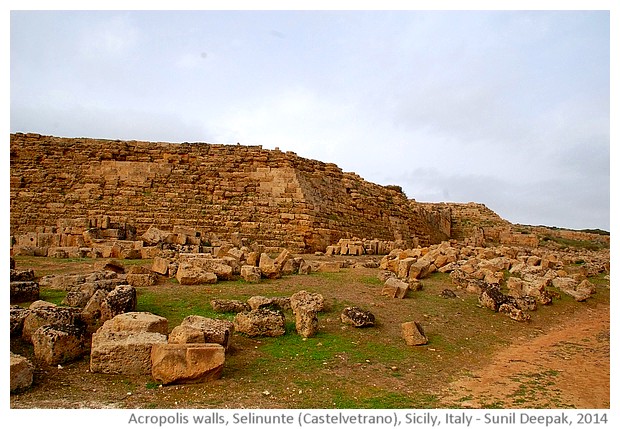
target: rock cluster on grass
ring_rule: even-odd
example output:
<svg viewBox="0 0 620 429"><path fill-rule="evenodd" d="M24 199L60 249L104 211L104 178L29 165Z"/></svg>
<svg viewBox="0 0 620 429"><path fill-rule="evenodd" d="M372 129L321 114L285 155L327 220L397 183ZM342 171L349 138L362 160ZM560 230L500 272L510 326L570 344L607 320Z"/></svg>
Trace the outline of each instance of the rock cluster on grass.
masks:
<svg viewBox="0 0 620 429"><path fill-rule="evenodd" d="M536 310L536 303L544 305L550 304L555 296L559 296L554 288L580 301L587 300L596 290L595 285L586 278L604 272L609 272L608 254L583 250L576 252L540 248L503 246L491 247L478 247L452 241L445 241L440 244L414 249L395 249L382 258L380 265L381 271L378 277L385 282L383 293L389 296L399 296L398 290L394 285L399 284L404 288L404 283L411 285L437 271L449 274L453 284L458 288L478 295L482 306L507 315L514 320L527 321L529 317L526 312ZM398 284L396 278L403 282Z"/></svg>

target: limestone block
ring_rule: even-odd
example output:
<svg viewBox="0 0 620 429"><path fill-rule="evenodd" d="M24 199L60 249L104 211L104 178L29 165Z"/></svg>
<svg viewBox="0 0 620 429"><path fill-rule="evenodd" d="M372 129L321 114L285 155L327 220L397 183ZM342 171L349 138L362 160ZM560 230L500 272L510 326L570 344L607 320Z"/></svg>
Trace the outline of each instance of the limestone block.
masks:
<svg viewBox="0 0 620 429"><path fill-rule="evenodd" d="M156 332L115 331L111 332L104 329L105 325L93 334L90 359L90 372L115 374L136 375L144 375L151 374L151 350L154 344L167 344L166 335Z"/></svg>
<svg viewBox="0 0 620 429"><path fill-rule="evenodd" d="M276 264L274 259L272 259L267 253L263 253L260 255L259 266L260 270L263 277L271 279L281 278L281 272L280 267Z"/></svg>
<svg viewBox="0 0 620 429"><path fill-rule="evenodd" d="M522 309L518 308L512 303L504 303L499 307L498 311L507 315L512 319L516 321L522 322L526 322L530 320L531 316L523 311Z"/></svg>
<svg viewBox="0 0 620 429"><path fill-rule="evenodd" d="M65 324L73 325L80 320L80 316L81 310L77 308L52 306L42 306L40 307L30 308L28 315L24 318L22 333L22 338L28 342L32 342L32 336L34 332L42 326L46 325Z"/></svg>
<svg viewBox="0 0 620 429"><path fill-rule="evenodd" d="M60 324L54 325L45 325L37 329L32 335L32 341L34 348L34 354L40 360L44 361L49 365L56 365L75 360L84 354L87 349L86 340L86 332L84 328L74 325Z"/></svg>
<svg viewBox="0 0 620 429"><path fill-rule="evenodd" d="M431 266L431 262L427 260L423 259L419 259L412 264L409 269L409 279L412 280L421 279L425 278L429 274Z"/></svg>
<svg viewBox="0 0 620 429"><path fill-rule="evenodd" d="M405 279L407 278L409 274L409 270L411 266L416 260L417 259L409 257L404 259L399 260L397 274L398 278Z"/></svg>
<svg viewBox="0 0 620 429"><path fill-rule="evenodd" d="M291 302L290 298L286 297L274 297L254 296L249 298L247 302L250 306L252 310L255 310L265 308L269 308L279 310L286 310L291 309Z"/></svg>
<svg viewBox="0 0 620 429"><path fill-rule="evenodd" d="M18 336L22 334L22 332L24 321L28 314L29 314L30 310L16 305L10 305L10 336Z"/></svg>
<svg viewBox="0 0 620 429"><path fill-rule="evenodd" d="M214 319L196 315L191 315L184 318L181 324L173 329L169 337L169 343L214 343L219 344L228 350L234 329L234 324L230 321L218 319ZM196 334L200 332L202 336Z"/></svg>
<svg viewBox="0 0 620 429"><path fill-rule="evenodd" d="M296 308L294 312L295 316L295 322L296 330L301 337L308 338L314 336L318 330L318 312L308 307L301 306Z"/></svg>
<svg viewBox="0 0 620 429"><path fill-rule="evenodd" d="M180 264L176 273L176 277L181 285L211 284L218 282L218 278L216 274L205 270L204 269L185 262Z"/></svg>
<svg viewBox="0 0 620 429"><path fill-rule="evenodd" d="M211 303L213 310L219 313L237 313L245 311L250 311L251 309L250 305L245 302L238 300L213 299Z"/></svg>
<svg viewBox="0 0 620 429"><path fill-rule="evenodd" d="M341 314L341 319L342 323L354 326L359 328L363 327L367 327L374 326L375 320L375 316L371 312L363 310L358 307L346 307Z"/></svg>
<svg viewBox="0 0 620 429"><path fill-rule="evenodd" d="M405 298L406 294L409 289L409 283L405 282L394 277L389 277L385 282L381 294L388 297L401 299Z"/></svg>
<svg viewBox="0 0 620 429"><path fill-rule="evenodd" d="M243 265L240 270L240 274L243 279L248 282L259 282L262 274L260 268L250 265Z"/></svg>
<svg viewBox="0 0 620 429"><path fill-rule="evenodd" d="M424 332L423 328L420 323L414 321L410 322L406 322L401 324L402 334L403 339L405 340L406 344L411 346L424 345L428 343L428 339Z"/></svg>
<svg viewBox="0 0 620 429"><path fill-rule="evenodd" d="M330 261L328 262L321 262L318 267L317 270L319 272L326 272L335 273L339 272L342 267L342 262L338 261Z"/></svg>
<svg viewBox="0 0 620 429"><path fill-rule="evenodd" d="M169 262L167 259L160 257L155 257L153 260L152 271L159 274L163 275L167 275L168 273L169 266Z"/></svg>
<svg viewBox="0 0 620 429"><path fill-rule="evenodd" d="M38 300L39 296L40 288L38 283L34 281L10 281L10 303L16 304L14 303L29 302Z"/></svg>
<svg viewBox="0 0 620 429"><path fill-rule="evenodd" d="M145 274L135 274L131 273L127 275L126 280L128 284L134 287L149 287L155 285L157 281L157 277L153 273Z"/></svg>
<svg viewBox="0 0 620 429"><path fill-rule="evenodd" d="M35 280L35 275L32 269L21 270L11 269L10 272L10 282L30 282Z"/></svg>
<svg viewBox="0 0 620 429"><path fill-rule="evenodd" d="M262 336L267 336L274 337L284 335L285 331L285 318L283 312L267 309L257 309L249 312L245 312L237 314L233 321L235 330L251 337Z"/></svg>
<svg viewBox="0 0 620 429"><path fill-rule="evenodd" d="M165 242L172 233L165 231L159 229L153 226L151 226L142 236L143 242L147 244L152 246L161 243Z"/></svg>
<svg viewBox="0 0 620 429"><path fill-rule="evenodd" d="M111 319L106 321L98 331L99 333L104 332L109 332L113 333L118 332L153 332L166 335L168 332L168 321L166 318L147 312L130 312L126 313L120 314Z"/></svg>
<svg viewBox="0 0 620 429"><path fill-rule="evenodd" d="M198 383L210 381L220 378L225 362L225 352L223 346L216 344L154 344L151 351L152 377L163 384L181 383Z"/></svg>
<svg viewBox="0 0 620 429"><path fill-rule="evenodd" d="M34 367L30 361L26 358L10 351L10 393L16 393L27 389L32 385L34 372Z"/></svg>
<svg viewBox="0 0 620 429"><path fill-rule="evenodd" d="M128 285L118 285L115 289L108 293L101 305L101 320L109 320L120 314L135 311L137 303L137 293L135 287Z"/></svg>
<svg viewBox="0 0 620 429"><path fill-rule="evenodd" d="M319 312L324 310L324 298L321 294L317 293L310 293L304 290L300 290L302 291L297 292L290 297L290 306L294 313L299 309L303 309L307 311L312 311Z"/></svg>

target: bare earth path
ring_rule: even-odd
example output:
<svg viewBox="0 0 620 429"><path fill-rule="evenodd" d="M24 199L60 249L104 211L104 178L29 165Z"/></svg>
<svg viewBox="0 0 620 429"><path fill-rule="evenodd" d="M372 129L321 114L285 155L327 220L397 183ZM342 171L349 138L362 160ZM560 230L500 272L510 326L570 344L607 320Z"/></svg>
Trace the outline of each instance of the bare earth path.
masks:
<svg viewBox="0 0 620 429"><path fill-rule="evenodd" d="M610 407L610 319L609 306L600 304L593 308L585 308L569 320L532 339L519 338L509 347L497 353L486 367L464 376L452 383L443 394L442 402L448 407L471 408L562 408L593 409Z"/></svg>

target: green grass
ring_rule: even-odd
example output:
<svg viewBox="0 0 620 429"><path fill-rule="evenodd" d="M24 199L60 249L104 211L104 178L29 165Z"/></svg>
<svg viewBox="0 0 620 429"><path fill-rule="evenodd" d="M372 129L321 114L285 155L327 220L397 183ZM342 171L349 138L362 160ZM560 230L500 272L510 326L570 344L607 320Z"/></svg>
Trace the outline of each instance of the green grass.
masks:
<svg viewBox="0 0 620 429"><path fill-rule="evenodd" d="M337 273L316 273L306 276L286 276L281 279L250 283L240 280L221 282L211 285L184 286L171 279L151 287L137 288L138 300L137 311L146 311L168 318L170 331L189 314L233 320L234 314L214 313L210 303L214 298L246 300L252 296L289 296L302 289L323 294L326 299L326 310L319 314L319 333L305 340L296 333L292 312L286 311L286 335L274 338L252 338L236 333L227 356L222 379L206 385L187 385L178 390L169 386L158 389L158 384L147 378L137 379L130 387L119 378L116 385L133 392L132 401L148 393L140 407L172 407L175 402L192 407L219 407L232 405L241 407L342 408L435 408L441 406L437 394L438 388L485 365L494 352L520 336L534 336L561 316L565 321L576 309L610 302L609 280L603 274L589 279L599 287L593 298L581 304L566 296L532 313L532 322L524 324L510 320L504 315L479 307L477 296L455 288L448 274L436 273L422 280L423 290L409 293L406 299L393 299L380 295L382 284L376 277L376 270L361 269L343 270ZM340 323L340 313L344 307L353 305L372 311L378 319L375 327L358 329ZM20 266L36 263L46 272L83 272L93 264L92 259L54 265L46 258L18 260ZM401 336L401 322L417 321L423 326L430 343L424 346L406 346ZM524 386L510 399L518 405L535 386L530 380L546 383L556 375L549 373L519 381ZM59 304L67 292L42 289L40 298ZM451 300L441 297L440 292L446 288L454 290L458 297ZM486 408L502 408L506 403L486 401ZM160 403L156 395L168 395L172 398ZM147 265L149 261L130 261ZM40 271L37 266L32 266L38 276ZM542 385L550 391L552 385Z"/></svg>

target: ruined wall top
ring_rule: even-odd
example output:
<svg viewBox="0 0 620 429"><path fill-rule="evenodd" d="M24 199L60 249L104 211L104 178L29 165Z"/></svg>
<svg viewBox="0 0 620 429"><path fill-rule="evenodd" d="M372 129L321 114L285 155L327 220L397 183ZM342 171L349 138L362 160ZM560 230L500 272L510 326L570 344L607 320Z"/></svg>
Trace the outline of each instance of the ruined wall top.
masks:
<svg viewBox="0 0 620 429"><path fill-rule="evenodd" d="M56 226L61 219L89 218L97 219L107 216L113 223L132 225L140 235L153 225L167 229L180 225L223 237L235 234L271 246L281 246L300 251L321 250L341 238L358 237L431 244L449 237L449 213L418 205L393 186L385 187L365 181L355 173L346 173L334 164L301 158L292 152L264 149L260 146L227 145L200 143L169 143L57 137L18 133L11 135L11 234Z"/></svg>

